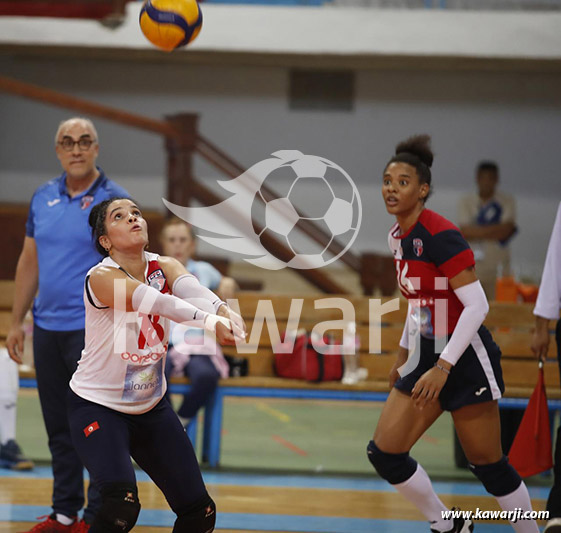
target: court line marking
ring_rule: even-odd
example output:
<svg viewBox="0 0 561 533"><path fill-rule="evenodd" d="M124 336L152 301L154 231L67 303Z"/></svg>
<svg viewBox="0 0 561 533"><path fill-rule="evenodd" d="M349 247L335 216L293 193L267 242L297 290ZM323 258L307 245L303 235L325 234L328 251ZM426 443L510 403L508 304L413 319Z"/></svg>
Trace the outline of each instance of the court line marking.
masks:
<svg viewBox="0 0 561 533"><path fill-rule="evenodd" d="M302 449L278 435L273 434L272 436L271 434L272 439L288 449L301 456L308 456L308 453L304 450Z"/></svg>
<svg viewBox="0 0 561 533"><path fill-rule="evenodd" d="M396 492L393 487L373 474L372 477L362 476L336 476L307 474L262 474L235 472L215 472L203 470L203 477L207 485L226 485L280 487L293 487L297 488L351 490L375 492ZM474 481L434 481L433 486L438 494L458 495L467 496L490 496L481 484L474 479ZM37 466L34 470L27 472L0 469L0 478L42 479L52 479L52 470L50 466ZM547 500L550 490L550 486L528 486L531 498ZM139 482L152 482L143 470L136 469L135 473Z"/></svg>
<svg viewBox="0 0 561 533"><path fill-rule="evenodd" d="M265 413L278 420L282 422L287 423L291 422L291 417L285 413L270 406L264 402L257 402L255 405L258 410Z"/></svg>

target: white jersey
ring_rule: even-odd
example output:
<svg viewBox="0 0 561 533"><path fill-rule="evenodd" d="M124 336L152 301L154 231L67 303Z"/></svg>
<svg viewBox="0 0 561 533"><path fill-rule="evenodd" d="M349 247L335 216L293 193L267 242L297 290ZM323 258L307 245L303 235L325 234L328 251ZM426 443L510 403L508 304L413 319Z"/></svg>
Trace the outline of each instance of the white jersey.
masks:
<svg viewBox="0 0 561 533"><path fill-rule="evenodd" d="M132 312L118 311L103 305L95 296L89 284L89 277L96 268L102 266L120 269L119 264L108 257L89 270L86 276L84 292L85 314L85 346L76 370L70 382L70 388L80 397L123 413L132 414L141 414L148 411L158 403L165 393L167 387L164 372L169 333L169 320L161 316ZM164 293L170 293L166 278L158 262L159 255L144 251L146 260L145 279L150 286Z"/></svg>

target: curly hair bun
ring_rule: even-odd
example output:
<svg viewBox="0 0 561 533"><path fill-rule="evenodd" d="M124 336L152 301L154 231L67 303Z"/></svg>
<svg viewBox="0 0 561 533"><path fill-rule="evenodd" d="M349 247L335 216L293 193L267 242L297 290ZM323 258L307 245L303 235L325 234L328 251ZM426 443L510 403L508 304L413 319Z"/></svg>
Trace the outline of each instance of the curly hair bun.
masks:
<svg viewBox="0 0 561 533"><path fill-rule="evenodd" d="M413 136L399 143L396 148L395 153L397 155L404 153L412 154L416 156L425 164L430 168L433 162L434 156L430 145L431 141L431 137L426 134L422 134Z"/></svg>

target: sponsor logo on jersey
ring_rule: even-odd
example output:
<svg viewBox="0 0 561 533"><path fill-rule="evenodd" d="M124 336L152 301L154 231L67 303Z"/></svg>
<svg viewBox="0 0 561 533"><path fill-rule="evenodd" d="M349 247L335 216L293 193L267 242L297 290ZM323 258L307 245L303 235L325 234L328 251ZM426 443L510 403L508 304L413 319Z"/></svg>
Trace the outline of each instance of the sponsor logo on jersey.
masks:
<svg viewBox="0 0 561 533"><path fill-rule="evenodd" d="M155 270L155 271L148 275L147 280L150 286L154 288L159 291L162 291L165 285L166 280L163 271L160 269Z"/></svg>
<svg viewBox="0 0 561 533"><path fill-rule="evenodd" d="M421 256L423 252L423 243L422 239L418 238L414 238L416 239L413 239L413 244L414 252L417 257Z"/></svg>
<svg viewBox="0 0 561 533"><path fill-rule="evenodd" d="M432 313L429 307L420 306L420 331L422 336L428 338L434 338L434 329L432 325Z"/></svg>
<svg viewBox="0 0 561 533"><path fill-rule="evenodd" d="M95 421L83 429L84 435L85 433L86 439L88 437L94 432L100 428L100 427L97 421Z"/></svg>
<svg viewBox="0 0 561 533"><path fill-rule="evenodd" d="M163 372L163 359L160 359L157 363L143 366L128 364L126 371L122 399L128 402L132 402L145 401L162 396L164 379Z"/></svg>
<svg viewBox="0 0 561 533"><path fill-rule="evenodd" d="M125 361L129 361L134 364L140 365L144 365L159 361L166 354L168 345L165 343L163 351L151 352L146 354L142 354L126 352L122 352L120 355L121 359Z"/></svg>
<svg viewBox="0 0 561 533"><path fill-rule="evenodd" d="M92 203L94 201L94 197L90 195L85 195L87 196L82 197L81 202L81 209L84 210L88 208Z"/></svg>
<svg viewBox="0 0 561 533"><path fill-rule="evenodd" d="M50 208L51 207L61 202L61 200L60 198L56 198L56 199L51 200L47 202L47 204Z"/></svg>

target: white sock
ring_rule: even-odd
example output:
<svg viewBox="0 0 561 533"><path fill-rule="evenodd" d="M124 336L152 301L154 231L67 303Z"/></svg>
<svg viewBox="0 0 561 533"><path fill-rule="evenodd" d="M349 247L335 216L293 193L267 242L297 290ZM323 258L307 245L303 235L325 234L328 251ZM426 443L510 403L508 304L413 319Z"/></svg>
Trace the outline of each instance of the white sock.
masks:
<svg viewBox="0 0 561 533"><path fill-rule="evenodd" d="M501 508L505 511L520 509L524 512L532 510L532 506L526 485L522 482L520 486L513 492L504 496L496 497L497 500ZM539 533L539 529L535 520L519 520L515 523L510 522L510 524L517 533Z"/></svg>
<svg viewBox="0 0 561 533"><path fill-rule="evenodd" d="M19 383L18 368L16 363L10 359L6 349L0 349L0 443L5 444L10 440L15 440L16 430L16 408Z"/></svg>
<svg viewBox="0 0 561 533"><path fill-rule="evenodd" d="M72 518L60 513L56 513L56 520L60 523L66 526L68 526L74 523L76 518Z"/></svg>
<svg viewBox="0 0 561 533"><path fill-rule="evenodd" d="M405 498L416 506L425 516L430 523L430 527L442 531L447 531L453 528L453 520L449 519L447 520L443 519L442 512L449 510L441 501L433 489L429 476L419 463L416 471L408 480L399 484L393 485Z"/></svg>

